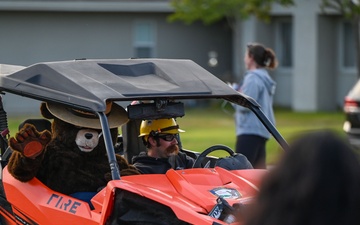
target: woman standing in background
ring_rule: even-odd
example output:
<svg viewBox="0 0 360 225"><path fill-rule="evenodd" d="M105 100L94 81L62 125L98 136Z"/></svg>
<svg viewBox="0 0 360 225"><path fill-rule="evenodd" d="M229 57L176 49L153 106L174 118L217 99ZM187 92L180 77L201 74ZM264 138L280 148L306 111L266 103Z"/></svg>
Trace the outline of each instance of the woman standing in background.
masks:
<svg viewBox="0 0 360 225"><path fill-rule="evenodd" d="M260 105L262 110L271 122L275 125L275 121L273 109L273 97L275 92L276 84L274 80L270 76L267 69L275 69L277 66L277 60L274 52L272 49L264 47L262 44L255 43L247 45L244 61L247 71L244 77L244 79L238 91L254 99ZM262 169L266 168L266 141L270 138L270 134L253 112L248 109L237 105L235 109L236 135L237 135L236 146L236 152L239 153L244 154L252 164L254 168Z"/></svg>

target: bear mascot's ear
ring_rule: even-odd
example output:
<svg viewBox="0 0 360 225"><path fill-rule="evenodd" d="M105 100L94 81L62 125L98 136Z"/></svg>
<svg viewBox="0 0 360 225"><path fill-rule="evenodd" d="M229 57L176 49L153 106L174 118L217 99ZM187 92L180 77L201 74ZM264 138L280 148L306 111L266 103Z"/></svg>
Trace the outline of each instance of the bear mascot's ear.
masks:
<svg viewBox="0 0 360 225"><path fill-rule="evenodd" d="M48 119L53 119L56 118L52 115L54 114L51 114L47 107L46 103L44 102L42 102L40 106L40 111L43 117L47 118Z"/></svg>

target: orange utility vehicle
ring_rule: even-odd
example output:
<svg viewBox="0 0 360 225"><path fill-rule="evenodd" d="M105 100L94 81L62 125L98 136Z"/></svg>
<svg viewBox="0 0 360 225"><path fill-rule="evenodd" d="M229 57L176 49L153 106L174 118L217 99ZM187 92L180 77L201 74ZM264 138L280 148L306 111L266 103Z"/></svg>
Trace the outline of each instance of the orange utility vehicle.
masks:
<svg viewBox="0 0 360 225"><path fill-rule="evenodd" d="M226 151L230 158L236 155L229 147L222 145L214 145L205 150L201 149L182 150L196 160L195 168L180 170L171 169L165 174L136 175L121 177L115 158L116 152L121 152L130 163L132 156L145 149L138 135L140 120L147 119L186 117L185 110L188 99L198 102L211 99L220 99L249 108L272 134L282 148L286 149L288 145L276 129L269 121L254 100L235 91L222 81L191 60L159 59L83 59L76 60L39 63L26 67L0 65L0 90L2 94L9 93L41 101L60 103L66 106L96 113L101 123L111 170L112 180L91 199L92 206L81 200L52 190L35 178L27 182L20 182L10 175L6 165L11 152L7 145L8 132L7 115L2 103L0 108L1 154L0 210L0 224L46 225L57 224L61 225L68 224L106 225L125 224L213 224L241 224L240 215L258 192L259 183L266 170L250 169L245 170L235 169L226 169L215 165L220 158L208 155L215 150ZM112 143L110 131L105 111L107 99L115 102L127 109L129 122L122 127L122 134L118 139L118 143ZM137 100L140 104L130 104Z"/></svg>

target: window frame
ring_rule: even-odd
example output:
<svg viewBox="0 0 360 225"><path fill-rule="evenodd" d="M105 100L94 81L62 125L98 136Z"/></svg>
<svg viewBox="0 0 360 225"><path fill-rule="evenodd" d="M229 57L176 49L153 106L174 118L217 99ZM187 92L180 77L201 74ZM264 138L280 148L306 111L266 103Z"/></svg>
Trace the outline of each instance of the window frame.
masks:
<svg viewBox="0 0 360 225"><path fill-rule="evenodd" d="M274 18L275 28L275 52L278 59L279 65L278 69L283 70L289 70L293 69L294 65L294 32L293 21L291 16L280 16L282 17L278 17ZM290 48L292 48L290 50L291 60L290 65L285 65L281 62L283 62L282 58L283 58L284 47L284 43L282 41L282 34L281 36L282 30L281 25L285 23L289 23L291 26Z"/></svg>
<svg viewBox="0 0 360 225"><path fill-rule="evenodd" d="M350 24L351 29L353 29L351 22L352 21L342 19L342 20L339 21L338 28L339 37L338 42L338 50L339 54L338 61L338 65L341 71L348 73L351 73L356 72L357 68L356 61L356 49L353 55L354 59L353 58L354 64L353 66L348 66L344 65L345 49L345 37L344 28L346 24ZM352 40L353 42L354 44L354 40ZM355 46L354 48L351 49L355 49Z"/></svg>
<svg viewBox="0 0 360 225"><path fill-rule="evenodd" d="M150 50L150 55L144 58L152 58L156 57L156 35L157 31L156 22L152 20L135 20L133 24L133 56L138 59L137 50L139 48L149 48ZM149 25L150 31L150 35L152 40L144 41L139 41L137 40L138 34L137 35L139 25L145 25L143 24Z"/></svg>

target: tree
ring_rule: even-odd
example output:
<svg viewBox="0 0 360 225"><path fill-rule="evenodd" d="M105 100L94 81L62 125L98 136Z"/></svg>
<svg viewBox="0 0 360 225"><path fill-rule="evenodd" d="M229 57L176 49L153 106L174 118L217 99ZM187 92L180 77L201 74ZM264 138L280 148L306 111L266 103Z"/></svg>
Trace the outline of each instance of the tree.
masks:
<svg viewBox="0 0 360 225"><path fill-rule="evenodd" d="M354 42L356 49L356 62L358 77L360 77L360 33L359 35L360 30L359 25L360 27L360 1L358 0L322 0L320 7L322 11L326 13L330 11L334 11L340 13L343 17L352 21L353 25Z"/></svg>
<svg viewBox="0 0 360 225"><path fill-rule="evenodd" d="M271 10L274 3L278 3L284 6L289 6L294 4L293 0L171 0L171 4L175 12L168 17L170 21L180 20L185 22L186 24L190 24L196 21L202 21L203 23L208 25L223 19L225 18L228 22L232 28L237 19L245 19L252 15L256 16L259 20L267 21L271 20L269 14Z"/></svg>

